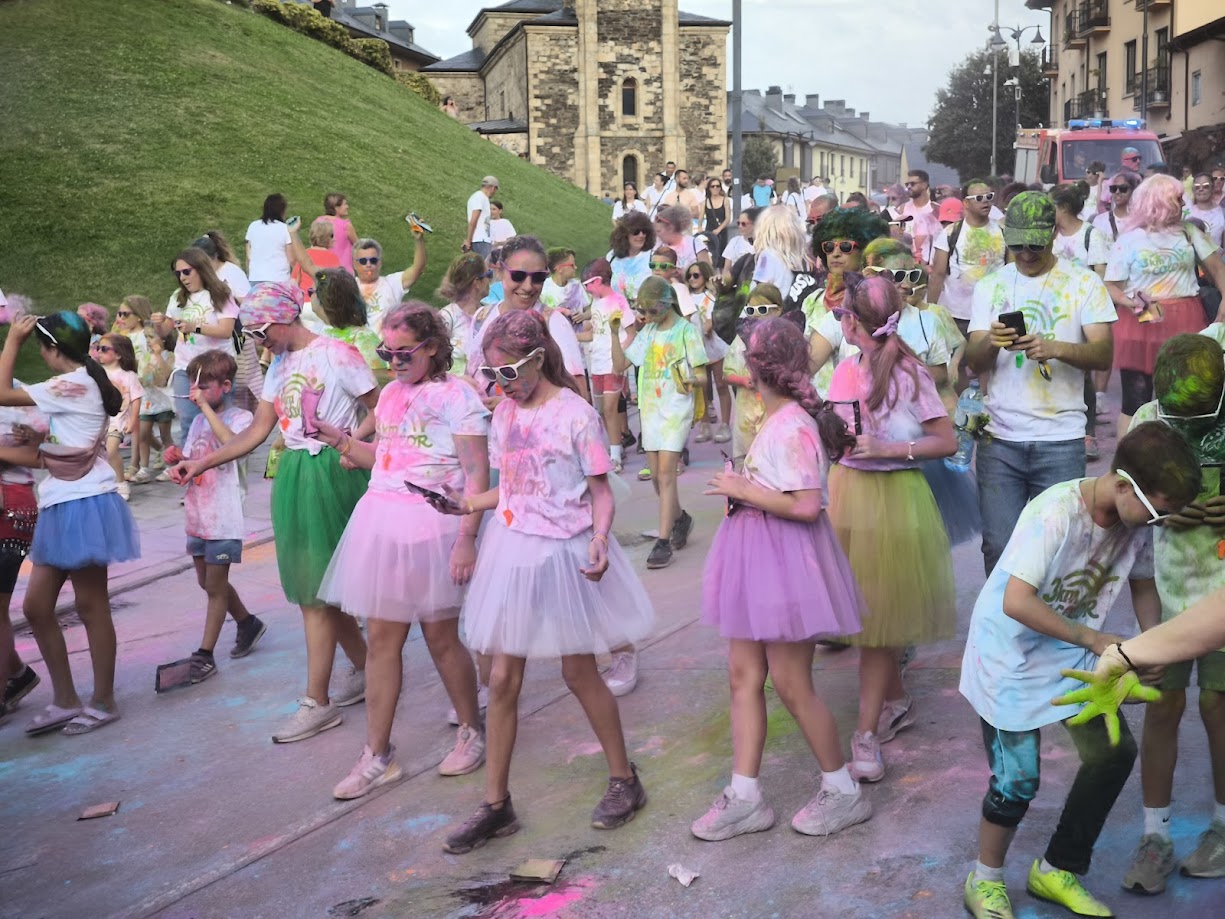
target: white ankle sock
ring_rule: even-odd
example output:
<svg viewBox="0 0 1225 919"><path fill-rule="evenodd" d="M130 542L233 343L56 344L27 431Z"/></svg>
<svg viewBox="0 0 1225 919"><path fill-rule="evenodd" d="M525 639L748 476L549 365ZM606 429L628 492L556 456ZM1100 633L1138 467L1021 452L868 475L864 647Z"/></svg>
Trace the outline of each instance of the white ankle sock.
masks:
<svg viewBox="0 0 1225 919"><path fill-rule="evenodd" d="M841 768L833 772L822 772L822 786L848 795L854 795L858 789L858 784L851 776L845 763Z"/></svg>
<svg viewBox="0 0 1225 919"><path fill-rule="evenodd" d="M736 796L743 800L755 802L761 800L761 795L758 778L753 778L733 773L731 780L731 786Z"/></svg>
<svg viewBox="0 0 1225 919"><path fill-rule="evenodd" d="M997 868L985 866L981 861L977 861L975 868L975 881L1004 882L1004 869L1002 866Z"/></svg>
<svg viewBox="0 0 1225 919"><path fill-rule="evenodd" d="M618 462L622 461L623 455L623 447L619 444L610 446L610 451L611 457L614 462Z"/></svg>
<svg viewBox="0 0 1225 919"><path fill-rule="evenodd" d="M1171 807L1165 807L1153 808L1143 807L1144 821L1144 835L1156 835L1166 840L1170 840L1170 815Z"/></svg>
<svg viewBox="0 0 1225 919"><path fill-rule="evenodd" d="M1052 871L1058 870L1053 866L1044 858L1040 861L1039 870L1043 873L1048 873Z"/></svg>
<svg viewBox="0 0 1225 919"><path fill-rule="evenodd" d="M1213 817L1213 821L1225 825L1225 804L1217 802L1215 806Z"/></svg>

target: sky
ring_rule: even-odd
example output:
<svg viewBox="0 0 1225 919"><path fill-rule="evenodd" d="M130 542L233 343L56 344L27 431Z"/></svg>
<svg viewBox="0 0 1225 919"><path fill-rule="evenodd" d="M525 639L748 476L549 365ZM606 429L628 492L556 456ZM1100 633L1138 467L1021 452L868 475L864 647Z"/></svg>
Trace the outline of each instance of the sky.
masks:
<svg viewBox="0 0 1225 919"><path fill-rule="evenodd" d="M967 55L982 48L990 36L987 27L994 18L994 0L743 0L743 88L764 90L772 83L800 96L815 93L826 99L845 99L848 107L870 112L873 119L913 125L924 124L932 111L936 90L945 84L949 72ZM417 43L444 59L472 48L465 29L481 8L495 6L503 0L449 0L443 4L417 0L386 0L392 19L405 19L415 26ZM1026 9L1023 0L999 0L1001 27L1040 25L1044 37L1049 38L1047 12ZM732 0L681 0L680 7L687 12L731 20ZM1032 30L1021 37L1024 45L1033 35ZM729 36L728 72L731 77L731 53Z"/></svg>

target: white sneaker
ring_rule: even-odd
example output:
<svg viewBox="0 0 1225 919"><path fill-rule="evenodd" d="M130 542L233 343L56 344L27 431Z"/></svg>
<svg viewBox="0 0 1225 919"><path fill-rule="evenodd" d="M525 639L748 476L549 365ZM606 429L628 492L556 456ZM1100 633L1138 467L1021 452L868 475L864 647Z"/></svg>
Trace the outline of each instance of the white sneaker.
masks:
<svg viewBox="0 0 1225 919"><path fill-rule="evenodd" d="M1096 415L1101 416L1105 416L1109 414L1110 408L1110 400L1108 394L1103 392L1098 392L1095 399L1096 405Z"/></svg>
<svg viewBox="0 0 1225 919"><path fill-rule="evenodd" d="M282 727L271 736L274 743L289 743L306 739L340 724L344 715L338 711L334 703L323 706L310 697L302 697L298 702L299 707L295 713L289 717Z"/></svg>
<svg viewBox="0 0 1225 919"><path fill-rule="evenodd" d="M329 688L333 704L340 707L347 707L358 703L364 700L366 689L366 679L364 671L359 671L354 668L350 668L347 674L335 680L335 688Z"/></svg>
<svg viewBox="0 0 1225 919"><path fill-rule="evenodd" d="M915 723L912 697L906 694L900 700L886 701L883 705L876 732L876 736L880 744L886 743L895 738L898 733Z"/></svg>
<svg viewBox="0 0 1225 919"><path fill-rule="evenodd" d="M153 451L151 453L151 467L155 470L162 470L167 466L161 452Z"/></svg>
<svg viewBox="0 0 1225 919"><path fill-rule="evenodd" d="M438 767L439 774L445 776L456 776L468 774L478 769L485 762L485 740L478 729L462 724L458 729L455 746Z"/></svg>
<svg viewBox="0 0 1225 919"><path fill-rule="evenodd" d="M828 836L853 825L864 822L872 816L872 807L858 786L853 794L846 794L832 788L823 788L793 817L792 826L797 832L812 836Z"/></svg>
<svg viewBox="0 0 1225 919"><path fill-rule="evenodd" d="M489 696L489 690L487 686L478 686L478 711L483 719L488 706ZM460 721L456 709L452 707L448 712L447 718L450 725L460 727Z"/></svg>
<svg viewBox="0 0 1225 919"><path fill-rule="evenodd" d="M732 787L728 785L707 812L690 826L694 837L709 841L722 841L736 836L770 829L775 824L775 813L760 797L756 802L738 798Z"/></svg>
<svg viewBox="0 0 1225 919"><path fill-rule="evenodd" d="M130 484L125 481L117 483L117 492L124 501L130 501Z"/></svg>
<svg viewBox="0 0 1225 919"><path fill-rule="evenodd" d="M168 470L163 466L162 472L156 476L155 481L162 482L169 482L173 481Z"/></svg>
<svg viewBox="0 0 1225 919"><path fill-rule="evenodd" d="M368 745L363 748L362 755L346 778L334 787L333 795L336 799L345 800L358 798L380 786L397 780L402 777L402 770L394 758L394 746L389 746L388 752L383 756L375 756Z"/></svg>
<svg viewBox="0 0 1225 919"><path fill-rule="evenodd" d="M615 697L620 697L628 694L636 688L638 676L638 656L636 651L613 653L609 669L603 674L604 680L609 689Z"/></svg>
<svg viewBox="0 0 1225 919"><path fill-rule="evenodd" d="M880 749L880 742L874 733L870 732L863 733L855 732L852 737L851 747L852 751L852 761L849 766L851 776L861 782L878 782L884 777L885 769Z"/></svg>
<svg viewBox="0 0 1225 919"><path fill-rule="evenodd" d="M133 484L145 484L153 481L154 477L150 469L146 467L142 467L131 477L130 482Z"/></svg>

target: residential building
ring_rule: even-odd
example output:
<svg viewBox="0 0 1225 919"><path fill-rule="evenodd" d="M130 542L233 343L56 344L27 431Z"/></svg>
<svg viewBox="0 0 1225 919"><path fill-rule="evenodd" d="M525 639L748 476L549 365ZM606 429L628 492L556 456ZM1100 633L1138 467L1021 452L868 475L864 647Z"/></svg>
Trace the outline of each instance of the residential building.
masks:
<svg viewBox="0 0 1225 919"><path fill-rule="evenodd" d="M422 69L440 93L455 98L461 120L478 132L594 194L618 193L625 180L642 184L670 159L692 170L713 171L723 167L726 130L724 109L709 105L725 91L728 22L678 11L676 0L515 0L480 10L467 29L473 49Z"/></svg>
<svg viewBox="0 0 1225 919"><path fill-rule="evenodd" d="M332 10L329 18L345 27L353 38L382 40L388 44L395 69L399 71L417 71L428 65L439 61L438 57L415 43L414 27L405 20L389 20L387 4L378 3L368 6L357 6L357 0L341 0ZM310 0L299 0L308 5Z"/></svg>

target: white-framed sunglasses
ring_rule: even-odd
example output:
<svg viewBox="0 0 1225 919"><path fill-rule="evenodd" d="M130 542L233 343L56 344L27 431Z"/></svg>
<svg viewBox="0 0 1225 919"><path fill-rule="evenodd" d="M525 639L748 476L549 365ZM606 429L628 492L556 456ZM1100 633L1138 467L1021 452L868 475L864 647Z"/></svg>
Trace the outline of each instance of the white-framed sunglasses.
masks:
<svg viewBox="0 0 1225 919"><path fill-rule="evenodd" d="M493 367L485 366L480 368L481 374L490 382L499 381L503 383L514 382L519 378L520 368L529 361L541 353L543 349L537 348L515 363Z"/></svg>
<svg viewBox="0 0 1225 919"><path fill-rule="evenodd" d="M1158 512L1150 500L1129 473L1120 467L1117 471L1117 475L1129 483L1140 501L1150 515L1150 519L1146 522L1145 526L1161 526L1172 514L1167 513L1163 514Z"/></svg>
<svg viewBox="0 0 1225 919"><path fill-rule="evenodd" d="M890 269L880 266L868 266L863 270L867 273L888 275L894 282L899 284L906 280L912 284L917 284L922 277L923 273L923 269L918 267L907 269Z"/></svg>
<svg viewBox="0 0 1225 919"><path fill-rule="evenodd" d="M243 328L242 333L256 341L261 342L266 340L268 330L273 323L269 322L255 328Z"/></svg>
<svg viewBox="0 0 1225 919"><path fill-rule="evenodd" d="M971 200L980 203L993 201L996 193L993 192L967 195L964 200Z"/></svg>
<svg viewBox="0 0 1225 919"><path fill-rule="evenodd" d="M763 317L767 315L769 311L773 306L769 304L763 305L746 305L741 311L740 318L750 318Z"/></svg>
<svg viewBox="0 0 1225 919"><path fill-rule="evenodd" d="M1162 411L1158 402L1157 414L1159 419L1167 424L1171 424L1175 422L1188 422L1206 420L1212 420L1218 418L1225 404L1225 385L1223 385L1221 393L1216 410L1210 413L1193 415L1174 415L1168 414Z"/></svg>

